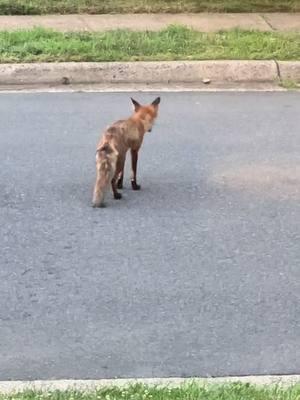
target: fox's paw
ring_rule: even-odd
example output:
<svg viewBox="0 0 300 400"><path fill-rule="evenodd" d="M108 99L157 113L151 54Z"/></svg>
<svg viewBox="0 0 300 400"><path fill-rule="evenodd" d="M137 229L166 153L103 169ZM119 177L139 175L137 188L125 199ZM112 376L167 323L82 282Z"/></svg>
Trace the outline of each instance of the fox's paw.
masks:
<svg viewBox="0 0 300 400"><path fill-rule="evenodd" d="M139 185L136 183L137 182L133 180L131 181L132 189L136 191L141 189L141 185Z"/></svg>
<svg viewBox="0 0 300 400"><path fill-rule="evenodd" d="M118 200L122 198L122 194L120 193L114 193L114 199L117 199Z"/></svg>

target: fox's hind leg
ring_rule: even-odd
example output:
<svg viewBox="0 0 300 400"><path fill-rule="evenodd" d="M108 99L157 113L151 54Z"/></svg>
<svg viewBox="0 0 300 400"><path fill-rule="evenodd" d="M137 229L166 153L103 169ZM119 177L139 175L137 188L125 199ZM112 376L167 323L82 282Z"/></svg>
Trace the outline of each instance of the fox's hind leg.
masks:
<svg viewBox="0 0 300 400"><path fill-rule="evenodd" d="M124 171L121 171L117 180L117 188L119 189L123 189L123 181Z"/></svg>
<svg viewBox="0 0 300 400"><path fill-rule="evenodd" d="M138 154L138 150L131 150L132 171L131 185L133 190L140 190L141 186L137 184L137 168Z"/></svg>
<svg viewBox="0 0 300 400"><path fill-rule="evenodd" d="M114 177L111 182L112 188L114 199L117 199L118 200L122 198L122 194L118 192L117 187L117 177Z"/></svg>
<svg viewBox="0 0 300 400"><path fill-rule="evenodd" d="M123 184L124 172L125 160L125 156L120 163L121 172L120 170L117 180L117 188L119 189L123 189Z"/></svg>
<svg viewBox="0 0 300 400"><path fill-rule="evenodd" d="M111 182L113 194L115 199L120 199L122 198L122 194L118 192L117 187L118 189L118 179L124 168L125 161L125 157L119 157L117 161L116 171L114 176Z"/></svg>

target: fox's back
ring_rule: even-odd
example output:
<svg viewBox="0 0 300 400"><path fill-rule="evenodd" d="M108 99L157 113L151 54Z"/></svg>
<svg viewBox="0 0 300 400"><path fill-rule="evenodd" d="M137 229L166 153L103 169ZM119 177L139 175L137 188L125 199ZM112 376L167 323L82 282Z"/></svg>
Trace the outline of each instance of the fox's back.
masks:
<svg viewBox="0 0 300 400"><path fill-rule="evenodd" d="M112 141L119 152L127 151L129 147L130 148L139 147L141 143L142 139L141 130L136 122L130 118L129 119L119 120L114 123L108 127L104 133L103 137L101 141Z"/></svg>

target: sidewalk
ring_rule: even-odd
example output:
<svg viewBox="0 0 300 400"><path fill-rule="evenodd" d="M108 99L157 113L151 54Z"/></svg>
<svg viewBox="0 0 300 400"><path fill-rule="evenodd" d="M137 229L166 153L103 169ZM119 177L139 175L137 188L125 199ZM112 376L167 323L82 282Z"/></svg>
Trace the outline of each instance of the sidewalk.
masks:
<svg viewBox="0 0 300 400"><path fill-rule="evenodd" d="M146 30L156 31L164 28L171 24L178 24L185 25L200 31L209 32L239 28L249 30L272 31L300 31L300 13L289 14L283 13L267 13L259 14L251 13L235 14L237 13L227 14L198 13L200 14L120 14L84 15L57 15L35 16L0 16L0 30L29 29L36 26L40 26L46 28L50 28L61 31L101 31L117 29L130 29L139 31Z"/></svg>

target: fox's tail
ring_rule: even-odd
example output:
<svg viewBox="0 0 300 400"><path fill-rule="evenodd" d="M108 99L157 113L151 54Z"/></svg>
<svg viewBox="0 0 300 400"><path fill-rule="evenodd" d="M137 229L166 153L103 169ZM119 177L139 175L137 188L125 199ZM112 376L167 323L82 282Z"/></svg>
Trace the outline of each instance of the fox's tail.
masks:
<svg viewBox="0 0 300 400"><path fill-rule="evenodd" d="M93 207L104 207L104 199L105 193L108 189L115 174L116 169L116 165L118 153L114 147L107 142L97 149L96 154L96 172L97 174L93 197Z"/></svg>

